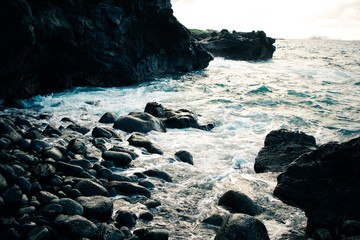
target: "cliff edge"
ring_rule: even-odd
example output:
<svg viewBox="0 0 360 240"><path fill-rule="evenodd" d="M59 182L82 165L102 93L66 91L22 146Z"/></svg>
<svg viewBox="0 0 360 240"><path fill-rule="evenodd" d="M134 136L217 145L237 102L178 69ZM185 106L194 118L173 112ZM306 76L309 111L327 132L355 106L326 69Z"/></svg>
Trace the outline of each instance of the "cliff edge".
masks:
<svg viewBox="0 0 360 240"><path fill-rule="evenodd" d="M194 42L189 32L173 15L170 0L52 0L1 0L0 5L0 26L2 30L2 36L0 40L0 99L9 97L22 98L59 91L75 86L122 86L142 82L152 77L170 73L200 70L207 67L212 58L199 44Z"/></svg>

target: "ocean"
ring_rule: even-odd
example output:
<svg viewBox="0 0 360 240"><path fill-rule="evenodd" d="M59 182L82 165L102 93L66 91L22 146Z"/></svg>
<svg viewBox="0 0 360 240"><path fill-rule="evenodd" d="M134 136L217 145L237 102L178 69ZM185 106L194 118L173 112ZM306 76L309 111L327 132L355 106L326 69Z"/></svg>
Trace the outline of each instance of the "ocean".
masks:
<svg viewBox="0 0 360 240"><path fill-rule="evenodd" d="M37 96L24 101L27 110L5 110L2 114L16 114L29 115L49 114L51 118L42 122L66 127L69 123L59 121L64 117L70 118L80 125L90 128L97 126L112 126L97 123L101 116L109 111L121 116L132 112L143 111L147 102L157 102L170 109L189 109L197 114L200 122L215 122L215 128L210 131L204 131L197 129L169 129L166 133L150 132L147 136L162 147L164 156L145 154L138 150L139 158L133 161L131 168L117 170L127 175L154 168L167 172L173 179L172 183L154 180L156 188L152 192L153 198L158 200L163 204L154 211L155 220L148 222L139 221L135 228L147 227L169 232L171 239L213 239L218 228L202 223L204 219L214 214L224 215L229 213L217 204L218 198L228 190L235 190L245 193L264 209L264 213L256 217L265 223L271 239L285 239L304 234L306 218L301 210L284 204L273 196L272 192L276 185L276 173L255 174L253 168L255 158L262 147L265 137L270 131L285 128L291 130L299 130L315 137L318 145L333 141L343 142L360 135L360 41L314 40L277 40L275 44L277 49L272 60L255 62L233 61L216 57L204 71L188 73L184 75L166 76L135 86L116 88L95 88L81 87L45 96ZM145 208L133 198L134 203L126 205L119 195L115 200L115 209L131 209L135 214L140 212ZM194 165L173 161L174 153L180 150L190 151L194 159ZM115 145L128 146L127 141L107 143L107 146ZM88 142L89 148L96 156L101 154ZM130 134L116 130L125 140Z"/></svg>

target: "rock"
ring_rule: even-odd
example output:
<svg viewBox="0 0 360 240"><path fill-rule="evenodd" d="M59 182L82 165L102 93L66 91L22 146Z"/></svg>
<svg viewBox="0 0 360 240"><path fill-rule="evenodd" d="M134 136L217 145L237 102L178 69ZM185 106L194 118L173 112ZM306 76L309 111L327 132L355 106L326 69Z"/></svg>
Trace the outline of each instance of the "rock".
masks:
<svg viewBox="0 0 360 240"><path fill-rule="evenodd" d="M250 216L243 214L232 214L226 218L215 238L215 240L233 240L237 239L246 240L270 240L266 229L263 223L256 219Z"/></svg>
<svg viewBox="0 0 360 240"><path fill-rule="evenodd" d="M22 200L23 194L19 187L17 185L13 185L12 187L6 189L2 195L2 197L6 206L11 208L20 206L22 204Z"/></svg>
<svg viewBox="0 0 360 240"><path fill-rule="evenodd" d="M127 153L123 152L109 151L104 151L101 157L107 161L111 161L113 162L115 167L123 167L128 165L131 163L132 159L131 155L130 155Z"/></svg>
<svg viewBox="0 0 360 240"><path fill-rule="evenodd" d="M43 158L51 158L57 161L61 160L65 157L64 156L60 150L56 147L45 147L41 150L41 154Z"/></svg>
<svg viewBox="0 0 360 240"><path fill-rule="evenodd" d="M35 166L34 166L32 170L33 174L40 180L38 181L46 181L50 180L50 178L54 176L56 172L56 170L54 166L50 164L39 164Z"/></svg>
<svg viewBox="0 0 360 240"><path fill-rule="evenodd" d="M132 150L130 150L120 146L115 146L110 149L108 150L112 151L121 152L129 154L132 158L133 159L135 159L140 156L137 154Z"/></svg>
<svg viewBox="0 0 360 240"><path fill-rule="evenodd" d="M113 211L113 202L109 198L102 196L92 196L88 197L80 197L75 200L82 205L84 209L84 216L91 219L96 219L100 221L106 222L107 221L111 218Z"/></svg>
<svg viewBox="0 0 360 240"><path fill-rule="evenodd" d="M136 224L137 217L136 216L134 213L120 210L119 209L116 213L115 217L116 223L120 229L121 226L125 226L131 228L135 226Z"/></svg>
<svg viewBox="0 0 360 240"><path fill-rule="evenodd" d="M10 98L6 98L8 99L5 99L3 103L0 105L2 105L9 108L13 108L24 109L25 107L23 103L18 99Z"/></svg>
<svg viewBox="0 0 360 240"><path fill-rule="evenodd" d="M113 188L120 194L128 196L138 195L142 195L147 197L148 198L152 197L151 196L151 194L149 190L144 187L138 185L133 183L120 181L111 181L107 184L106 185L107 189L109 189Z"/></svg>
<svg viewBox="0 0 360 240"><path fill-rule="evenodd" d="M12 142L8 139L3 137L4 138L0 138L0 150L11 150L9 149L13 148Z"/></svg>
<svg viewBox="0 0 360 240"><path fill-rule="evenodd" d="M169 238L169 234L165 232L154 231L150 231L147 229L137 229L134 233L138 238L140 240L168 240Z"/></svg>
<svg viewBox="0 0 360 240"><path fill-rule="evenodd" d="M232 212L235 213L240 213L247 214L251 216L255 216L261 212L260 209L249 197L242 193L231 190L229 190L220 198L218 204L227 208Z"/></svg>
<svg viewBox="0 0 360 240"><path fill-rule="evenodd" d="M155 187L155 186L152 182L144 180L140 180L138 184L141 186L142 186L148 189L154 189Z"/></svg>
<svg viewBox="0 0 360 240"><path fill-rule="evenodd" d="M27 238L27 240L43 240L50 239L51 237L51 233L47 227L45 226L40 226L42 227L37 227L31 230L28 235Z"/></svg>
<svg viewBox="0 0 360 240"><path fill-rule="evenodd" d="M28 129L24 135L25 138L28 139L33 139L31 140L38 139L42 139L43 137L42 132L38 129L34 127L33 127L29 129Z"/></svg>
<svg viewBox="0 0 360 240"><path fill-rule="evenodd" d="M266 36L265 32L261 31L243 32L238 32L234 31L231 33L225 29L219 32L214 31L210 32L202 32L202 34L195 34L196 31L192 31L193 35L198 41L199 43L203 44L204 48L216 57L224 57L225 59L253 61L260 60L264 60L271 59L276 48L272 45L275 43L275 39Z"/></svg>
<svg viewBox="0 0 360 240"><path fill-rule="evenodd" d="M219 214L215 214L203 220L204 223L220 227L223 223L226 218L225 216L217 215Z"/></svg>
<svg viewBox="0 0 360 240"><path fill-rule="evenodd" d="M96 196L94 195L108 196L108 191L103 186L98 183L95 182L88 179L84 179L80 181L74 186L74 188L79 190L83 196Z"/></svg>
<svg viewBox="0 0 360 240"><path fill-rule="evenodd" d="M79 159L81 160L74 159L72 160L68 163L74 165L79 166L85 170L87 171L91 169L92 165L90 161L85 159Z"/></svg>
<svg viewBox="0 0 360 240"><path fill-rule="evenodd" d="M18 176L17 175L12 166L11 166L7 164L0 164L0 174L5 178L8 183L11 183L16 181Z"/></svg>
<svg viewBox="0 0 360 240"><path fill-rule="evenodd" d="M143 135L139 133L134 133L129 137L128 141L130 145L137 147L141 147L146 149L149 153L158 154L162 155L163 153L163 152L159 146L151 141L151 140L147 138Z"/></svg>
<svg viewBox="0 0 360 240"><path fill-rule="evenodd" d="M53 204L49 204L45 206L43 210L43 214L44 216L52 218L57 216L62 213L63 213L63 209L62 205L58 204L57 204L51 203Z"/></svg>
<svg viewBox="0 0 360 240"><path fill-rule="evenodd" d="M64 215L60 215L55 219L55 223L61 231L63 233L73 238L87 238L91 239L95 234L97 230L97 226L95 224L83 217L78 215L70 216Z"/></svg>
<svg viewBox="0 0 360 240"><path fill-rule="evenodd" d="M192 165L193 165L193 158L191 154L191 153L182 150L175 153L175 158L183 162L188 163Z"/></svg>
<svg viewBox="0 0 360 240"><path fill-rule="evenodd" d="M20 176L17 181L17 184L23 193L28 194L31 190L32 186L29 180L22 176ZM1 178L1 174L0 176ZM1 191L1 187L0 189Z"/></svg>
<svg viewBox="0 0 360 240"><path fill-rule="evenodd" d="M129 115L121 117L115 122L113 126L115 129L119 129L123 131L132 133L133 132L147 133L151 131L154 131L165 132L166 130L162 122L161 121L150 114L141 112L137 112L133 113L130 113Z"/></svg>
<svg viewBox="0 0 360 240"><path fill-rule="evenodd" d="M42 203L44 204L48 204L54 200L58 199L59 198L55 195L49 192L45 191L40 191L37 195L38 200Z"/></svg>
<svg viewBox="0 0 360 240"><path fill-rule="evenodd" d="M57 204L61 205L63 209L63 213L67 215L82 215L84 211L84 209L81 204L80 204L74 200L69 198L63 198L59 199L55 199L51 201L51 204Z"/></svg>
<svg viewBox="0 0 360 240"><path fill-rule="evenodd" d="M126 237L120 230L113 225L112 224L100 223L101 224L97 224L98 228L98 235L102 236L101 240L102 239L107 240L124 240Z"/></svg>
<svg viewBox="0 0 360 240"><path fill-rule="evenodd" d="M60 161L56 163L55 166L57 170L62 172L66 174L64 175L70 176L81 177L84 172L83 168L79 166L63 162Z"/></svg>
<svg viewBox="0 0 360 240"><path fill-rule="evenodd" d="M27 165L34 165L38 163L38 159L31 155L20 150L17 150L17 149L13 151L13 155L21 162Z"/></svg>
<svg viewBox="0 0 360 240"><path fill-rule="evenodd" d="M319 229L326 229L331 233L333 239L339 239L338 229L341 229L347 220L360 221L360 189L358 185L360 178L360 137L348 141L340 144L332 142L321 146L317 149L298 158L288 167L286 171L278 176L278 183L274 191L274 195L286 203L303 209L308 218L307 233L311 236Z"/></svg>
<svg viewBox="0 0 360 240"><path fill-rule="evenodd" d="M6 138L10 140L11 142L16 144L17 143L21 142L23 139L23 137L13 128L15 127L12 122L6 119L2 118L0 118L0 137Z"/></svg>
<svg viewBox="0 0 360 240"><path fill-rule="evenodd" d="M61 130L60 132L58 128L56 128L56 126L49 124L48 124L43 132L44 135L53 136L53 135L60 136L62 135Z"/></svg>
<svg viewBox="0 0 360 240"><path fill-rule="evenodd" d="M152 213L150 212L143 212L145 213L141 213L139 216L139 220L140 219L147 221L152 221L154 217Z"/></svg>
<svg viewBox="0 0 360 240"><path fill-rule="evenodd" d="M76 139L72 139L69 143L67 147L67 150L76 154L79 154L84 155L86 153L87 149L86 145L80 140Z"/></svg>
<svg viewBox="0 0 360 240"><path fill-rule="evenodd" d="M1 1L0 10L1 22L12 28L3 26L4 31L0 43L0 80L1 84L0 99L18 96L26 98L36 95L59 91L76 86L121 86L139 83L163 74L192 71L204 69L213 58L199 44L195 43L189 32L173 15L170 0L133 2L123 1L98 2L78 1L59 2L55 1L44 4L26 0L7 0Z"/></svg>
<svg viewBox="0 0 360 240"><path fill-rule="evenodd" d="M150 169L152 170L147 170L143 172L144 174L148 176L157 178L162 179L168 182L172 182L172 179L170 175L162 171L158 170Z"/></svg>
<svg viewBox="0 0 360 240"><path fill-rule="evenodd" d="M37 152L41 152L42 149L46 147L50 147L50 146L47 142L35 139L31 141L30 145L30 149L31 149Z"/></svg>
<svg viewBox="0 0 360 240"><path fill-rule="evenodd" d="M89 131L90 133L90 129L89 129L85 127L80 126L75 124L71 124L66 128L77 132L78 132L84 135L88 133Z"/></svg>
<svg viewBox="0 0 360 240"><path fill-rule="evenodd" d="M161 205L161 204L162 203L157 200L148 200L143 204L149 209L155 208L157 207Z"/></svg>
<svg viewBox="0 0 360 240"><path fill-rule="evenodd" d="M8 184L5 178L0 174L0 191L8 187Z"/></svg>
<svg viewBox="0 0 360 240"><path fill-rule="evenodd" d="M107 129L100 127L95 127L92 132L92 136L95 138L112 138L113 136L111 132Z"/></svg>
<svg viewBox="0 0 360 240"><path fill-rule="evenodd" d="M103 152L107 150L106 146L105 145L106 142L104 138L95 138L92 140L92 144L101 151Z"/></svg>
<svg viewBox="0 0 360 240"><path fill-rule="evenodd" d="M311 151L316 148L316 143L315 138L306 134L302 132L296 131L291 131L284 129L272 131L266 136L264 143L264 147L259 151L258 155L255 160L254 168L256 173L269 172L281 172L285 171L288 166L297 158L303 154Z"/></svg>
<svg viewBox="0 0 360 240"><path fill-rule="evenodd" d="M111 112L107 112L100 118L99 122L102 123L115 123L117 121L118 117L115 113Z"/></svg>

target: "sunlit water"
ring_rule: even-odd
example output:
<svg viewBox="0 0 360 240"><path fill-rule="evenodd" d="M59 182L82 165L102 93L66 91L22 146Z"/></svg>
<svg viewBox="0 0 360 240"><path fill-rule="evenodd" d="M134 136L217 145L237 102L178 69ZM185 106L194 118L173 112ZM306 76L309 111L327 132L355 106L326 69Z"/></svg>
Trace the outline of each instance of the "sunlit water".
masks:
<svg viewBox="0 0 360 240"><path fill-rule="evenodd" d="M31 114L48 113L53 116L49 121L58 126L67 126L59 120L64 117L69 117L79 124L90 128L100 125L97 121L105 112L110 111L122 116L134 111L143 111L147 102L155 101L170 109L186 108L196 112L201 122L214 121L217 127L208 132L195 129L169 130L165 133L151 132L148 136L162 147L165 156L142 154L124 174L130 174L152 168L165 171L173 177L173 183L165 183L154 179L156 187L152 192L153 198L161 201L162 206L154 211L155 219L149 223L139 221L137 227L148 227L169 232L171 239L214 239L217 229L205 225L200 221L214 213L227 213L216 204L220 196L229 189L244 192L266 210L259 218L265 223L271 239L287 239L284 235L292 229L301 232L306 223L306 219L301 211L283 204L271 195L276 183L276 174L254 174L253 168L254 160L263 144L266 134L275 129L284 128L302 131L315 137L318 144L334 141L346 141L360 134L360 41L278 40L276 44L277 49L272 60L264 62L255 62L233 61L216 58L205 71L187 74L183 76L170 76L137 86L118 88L78 88L65 92L44 97L36 97L25 102L32 110L26 110ZM192 153L194 160L194 166L172 161L173 154L179 150L186 150ZM137 214L144 208L141 204L124 205L122 200L115 206L130 208ZM126 141L108 144L127 145ZM118 131L126 140L127 134Z"/></svg>

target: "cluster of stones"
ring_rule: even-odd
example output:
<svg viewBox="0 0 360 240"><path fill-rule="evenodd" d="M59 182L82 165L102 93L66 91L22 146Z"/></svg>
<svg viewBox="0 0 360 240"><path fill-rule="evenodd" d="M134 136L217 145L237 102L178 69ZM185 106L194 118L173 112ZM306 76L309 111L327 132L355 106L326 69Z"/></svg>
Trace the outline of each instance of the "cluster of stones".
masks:
<svg viewBox="0 0 360 240"><path fill-rule="evenodd" d="M151 169L128 176L119 173L118 168L128 168L138 156L133 149L119 146L106 147L114 140L122 140L116 131L110 128L100 126L90 129L78 125L67 118L62 118L63 122L69 123L68 128L58 128L52 125L43 126L37 121L29 121L27 117L3 115L0 119L0 239L84 239L119 240L124 239L157 240L168 239L168 233L149 229L135 229L137 221L152 221L153 217L152 210L162 203L151 198L151 191L155 186L150 179L156 178L162 181L172 182L172 177L165 172L155 169ZM127 132L133 132L127 140L132 147L139 148L148 154L163 154L162 149L143 134L152 130L165 132L167 127L192 127L205 128L197 123L195 114L186 110L174 111L163 108L160 104L150 103L146 106L159 112L163 111L167 114L160 118L147 112L139 113L133 113L123 117L118 117L112 113L105 113L98 122L113 124L114 128L123 130ZM110 198L119 195L131 197L135 195L139 197L148 210L137 215L129 211L119 210L114 212L113 200ZM174 159L193 164L192 156L189 152L183 150L176 152ZM87 145L90 141L101 153L101 158L97 158L89 152ZM80 137L69 139L69 132L74 132ZM45 118L44 114L33 118Z"/></svg>

